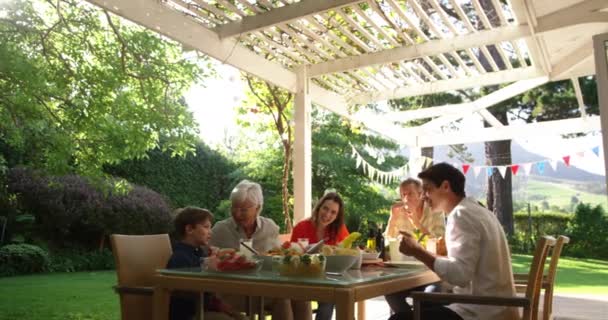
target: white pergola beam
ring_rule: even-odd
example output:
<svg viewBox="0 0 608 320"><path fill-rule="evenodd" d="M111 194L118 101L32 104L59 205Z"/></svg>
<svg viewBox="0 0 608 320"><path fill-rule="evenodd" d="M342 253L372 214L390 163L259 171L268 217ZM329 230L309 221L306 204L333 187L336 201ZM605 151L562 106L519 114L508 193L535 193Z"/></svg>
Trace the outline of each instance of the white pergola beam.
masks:
<svg viewBox="0 0 608 320"><path fill-rule="evenodd" d="M429 94L463 89L482 86L488 86L542 77L544 73L543 71L534 67L527 67L518 69L495 72L476 76L457 79L441 80L427 83L417 84L413 86L401 87L390 90L373 92L356 95L346 99L349 103L360 104L366 104L371 102L402 98L412 96Z"/></svg>
<svg viewBox="0 0 608 320"><path fill-rule="evenodd" d="M608 1L604 0L587 0L576 4L541 17L537 19L537 26L536 31L540 33L550 31L557 29L584 23L592 23L599 22L608 23L608 13L600 11L608 6Z"/></svg>
<svg viewBox="0 0 608 320"><path fill-rule="evenodd" d="M511 26L483 31L467 35L463 35L450 38L436 40L432 40L416 45L411 45L355 56L348 57L312 65L310 69L310 76L316 76L331 73L347 71L364 67L401 61L414 59L426 56L432 56L455 51L464 50L473 47L478 47L525 37L530 35L529 27L525 26Z"/></svg>
<svg viewBox="0 0 608 320"><path fill-rule="evenodd" d="M590 40L579 47L575 49L569 54L564 57L555 64L552 69L550 76L552 80L560 80L565 78L569 78L569 73L580 64L584 63L587 59L591 59L593 55L593 45Z"/></svg>
<svg viewBox="0 0 608 320"><path fill-rule="evenodd" d="M436 128L470 115L475 112L480 111L516 96L536 87L548 82L548 77L541 77L533 79L519 81L508 86L495 91L476 100L469 104L467 109L455 109L459 112L443 116L433 120L423 125L422 128Z"/></svg>
<svg viewBox="0 0 608 320"><path fill-rule="evenodd" d="M587 116L584 103L582 92L578 78L572 78L571 81L572 82L576 97L580 113L582 118L585 118Z"/></svg>
<svg viewBox="0 0 608 320"><path fill-rule="evenodd" d="M520 138L543 136L552 136L601 130L599 116L591 116L586 118L580 118L550 121L546 121L537 123L505 126L501 127L477 128L463 131L428 134L422 135L418 137L419 147L429 147L441 145L463 144L489 141L508 140Z"/></svg>
<svg viewBox="0 0 608 320"><path fill-rule="evenodd" d="M484 109L477 111L477 113L482 116L484 120L494 127L503 127L504 125L492 114L486 109Z"/></svg>
<svg viewBox="0 0 608 320"><path fill-rule="evenodd" d="M226 38L259 30L300 19L322 12L348 6L365 0L306 0L291 4L263 13L252 16L243 17L240 21L230 23L218 26L214 30L218 34L220 38Z"/></svg>
<svg viewBox="0 0 608 320"><path fill-rule="evenodd" d="M267 60L231 39L220 40L216 33L211 31L185 15L167 7L157 0L132 0L128 1L116 0L86 0L95 5L161 34L210 56L224 63L228 64L293 93L296 93L296 77L295 73L282 67L280 64ZM346 102L342 96L322 88L314 84L309 85L311 100L329 110L350 119Z"/></svg>

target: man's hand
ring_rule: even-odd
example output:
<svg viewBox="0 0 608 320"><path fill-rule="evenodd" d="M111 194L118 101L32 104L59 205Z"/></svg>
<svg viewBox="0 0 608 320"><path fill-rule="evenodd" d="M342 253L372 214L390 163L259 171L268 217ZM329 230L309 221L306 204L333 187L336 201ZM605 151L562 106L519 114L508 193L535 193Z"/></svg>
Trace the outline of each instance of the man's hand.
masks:
<svg viewBox="0 0 608 320"><path fill-rule="evenodd" d="M424 248L420 245L412 234L406 231L400 231L402 238L399 248L400 252L406 255L417 257L416 256L419 252L424 251Z"/></svg>

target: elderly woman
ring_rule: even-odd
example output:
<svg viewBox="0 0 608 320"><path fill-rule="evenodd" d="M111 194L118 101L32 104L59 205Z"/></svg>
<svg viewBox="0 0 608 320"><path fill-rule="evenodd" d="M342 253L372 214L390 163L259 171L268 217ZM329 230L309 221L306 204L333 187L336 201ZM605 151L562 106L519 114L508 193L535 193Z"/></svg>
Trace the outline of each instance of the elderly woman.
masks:
<svg viewBox="0 0 608 320"><path fill-rule="evenodd" d="M302 238L307 238L310 243L315 243L323 239L327 245L335 245L341 242L349 235L349 233L344 223L344 203L340 195L334 192L328 192L317 203L313 210L311 218L303 220L296 225L292 233L291 242L296 242ZM334 303L318 302L318 309L316 315L315 320L330 320L333 315Z"/></svg>
<svg viewBox="0 0 608 320"><path fill-rule="evenodd" d="M241 239L250 239L255 250L259 252L267 252L277 244L279 232L279 228L273 220L260 216L263 205L262 187L257 183L244 180L237 184L230 194L231 208L231 217L216 223L212 230L210 245L221 248L230 248L239 249ZM310 320L312 316L310 303L302 301L290 301L286 299L265 299L265 306L272 307L272 319L299 320ZM222 298L240 310L245 310L245 299L240 296L225 296Z"/></svg>

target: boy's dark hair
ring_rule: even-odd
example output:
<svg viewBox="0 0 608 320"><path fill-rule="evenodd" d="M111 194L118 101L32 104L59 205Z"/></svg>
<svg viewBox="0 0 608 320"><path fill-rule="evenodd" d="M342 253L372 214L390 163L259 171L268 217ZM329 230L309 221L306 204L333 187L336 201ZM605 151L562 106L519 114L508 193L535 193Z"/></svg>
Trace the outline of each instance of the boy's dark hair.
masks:
<svg viewBox="0 0 608 320"><path fill-rule="evenodd" d="M194 225L208 221L213 222L213 214L206 209L196 207L188 206L190 207L180 208L175 210L174 223L174 230L176 235L178 239L183 239L185 235L186 231L186 227L189 225Z"/></svg>
<svg viewBox="0 0 608 320"><path fill-rule="evenodd" d="M451 189L455 194L462 197L466 197L465 190L465 177L460 170L444 162L433 165L425 170L418 174L418 178L430 180L436 187L439 187L443 181L448 181Z"/></svg>

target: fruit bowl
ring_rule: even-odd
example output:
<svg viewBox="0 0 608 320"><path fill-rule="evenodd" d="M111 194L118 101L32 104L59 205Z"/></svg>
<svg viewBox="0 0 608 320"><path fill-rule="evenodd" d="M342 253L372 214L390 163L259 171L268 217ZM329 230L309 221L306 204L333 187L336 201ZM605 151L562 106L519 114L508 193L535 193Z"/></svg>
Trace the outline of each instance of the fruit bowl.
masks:
<svg viewBox="0 0 608 320"><path fill-rule="evenodd" d="M324 275L326 264L326 257L318 254L305 254L300 256L296 255L292 256L273 256L273 269L277 269L280 275L284 276L307 277L323 277Z"/></svg>
<svg viewBox="0 0 608 320"><path fill-rule="evenodd" d="M221 249L218 253L203 259L201 267L205 270L221 272L237 272L241 271L246 272L256 272L262 269L263 263L262 259L248 257L232 250L225 249Z"/></svg>

